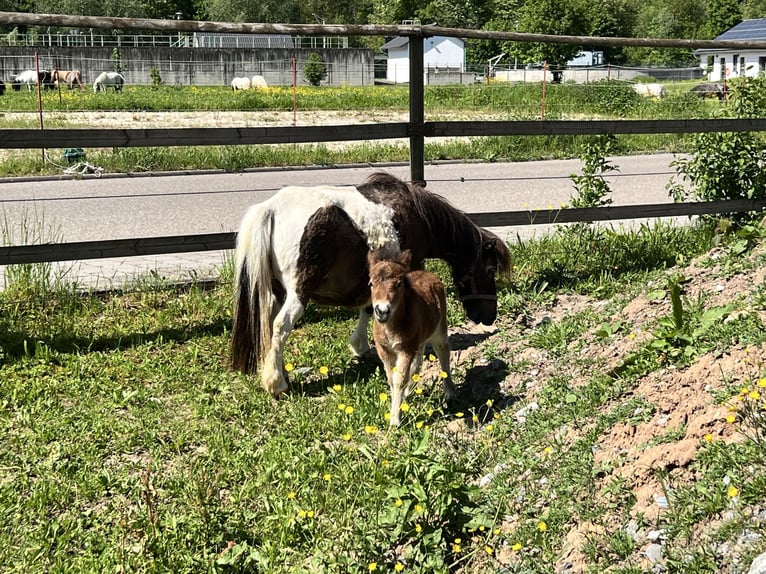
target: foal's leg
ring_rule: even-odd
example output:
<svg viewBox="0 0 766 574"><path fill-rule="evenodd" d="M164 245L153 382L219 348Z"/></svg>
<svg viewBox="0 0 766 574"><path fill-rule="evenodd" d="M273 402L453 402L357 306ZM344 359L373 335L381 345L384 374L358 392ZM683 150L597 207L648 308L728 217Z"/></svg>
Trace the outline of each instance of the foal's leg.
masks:
<svg viewBox="0 0 766 574"><path fill-rule="evenodd" d="M274 319L270 349L263 363L261 378L261 383L264 389L276 397L287 391L288 385L283 368L283 351L286 340L296 322L301 316L305 308L295 292L289 292L286 296L284 303Z"/></svg>
<svg viewBox="0 0 766 574"><path fill-rule="evenodd" d="M369 351L370 347L368 333L368 327L371 315L370 307L362 307L359 311L359 316L357 325L350 338L349 346L354 355L358 357L361 357Z"/></svg>
<svg viewBox="0 0 766 574"><path fill-rule="evenodd" d="M391 391L390 426L400 426L400 415L401 407L410 376L413 358L410 354L403 352L396 353L396 367L393 371L391 379Z"/></svg>
<svg viewBox="0 0 766 574"><path fill-rule="evenodd" d="M441 370L448 375L443 380L443 387L447 402L453 401L456 397L456 391L454 383L451 376L450 357L450 349L446 324L443 324L432 337L431 342L435 352L438 358Z"/></svg>

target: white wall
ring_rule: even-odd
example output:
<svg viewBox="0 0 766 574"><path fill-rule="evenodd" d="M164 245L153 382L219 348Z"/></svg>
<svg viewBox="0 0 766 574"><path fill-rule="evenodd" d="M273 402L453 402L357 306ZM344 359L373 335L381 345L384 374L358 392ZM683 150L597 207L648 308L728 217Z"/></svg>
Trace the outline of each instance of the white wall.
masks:
<svg viewBox="0 0 766 574"><path fill-rule="evenodd" d="M722 51L712 55L713 59L712 68L706 68L707 55L701 55L703 68L707 69L707 76L709 81L720 81L740 77L756 77L759 73L766 72L766 52L750 51ZM724 59L724 64L722 68L722 64L721 59Z"/></svg>

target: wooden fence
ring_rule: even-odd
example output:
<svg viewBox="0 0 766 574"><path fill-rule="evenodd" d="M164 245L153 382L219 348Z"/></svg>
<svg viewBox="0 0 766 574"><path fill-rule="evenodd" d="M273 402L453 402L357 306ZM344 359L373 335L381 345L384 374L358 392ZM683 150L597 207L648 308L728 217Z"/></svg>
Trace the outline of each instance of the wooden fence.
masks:
<svg viewBox="0 0 766 574"><path fill-rule="evenodd" d="M635 134L766 131L766 119L661 120L424 122L423 42L410 42L410 101L408 122L365 125L293 127L140 129L0 129L0 148L19 149L87 147L121 147L276 144L409 138L411 181L424 181L424 139L431 137ZM309 25L255 24L112 18L0 12L1 24L169 31L343 36L356 35L407 36L411 38L425 38L437 35L465 38L544 42L596 46L609 45L696 48L766 49L765 41L729 41L557 36L444 28L435 26ZM193 252L234 248L235 233L206 234L68 243L0 247L0 265ZM739 212L766 210L766 200L740 200L572 209L479 213L468 214L479 226L493 227Z"/></svg>

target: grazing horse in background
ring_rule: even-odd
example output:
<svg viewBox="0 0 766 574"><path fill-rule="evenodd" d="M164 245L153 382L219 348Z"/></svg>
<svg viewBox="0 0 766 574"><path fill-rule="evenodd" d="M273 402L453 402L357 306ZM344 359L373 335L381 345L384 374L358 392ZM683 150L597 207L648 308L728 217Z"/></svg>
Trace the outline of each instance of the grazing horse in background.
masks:
<svg viewBox="0 0 766 574"><path fill-rule="evenodd" d="M637 83L632 86L634 90L638 95L660 99L666 96L666 89L662 84L656 83Z"/></svg>
<svg viewBox="0 0 766 574"><path fill-rule="evenodd" d="M32 91L32 86L39 84L46 90L54 90L54 84L51 73L47 70L40 70L39 72L35 70L25 70L13 78L12 85L14 91L19 91L22 85L26 84L29 91Z"/></svg>
<svg viewBox="0 0 766 574"><path fill-rule="evenodd" d="M324 186L284 188L265 202L252 206L243 218L237 238L235 292L231 349L232 367L245 373L254 373L262 366L261 385L276 398L289 388L283 365L283 350L287 337L311 300L320 304L359 308L359 320L350 340L350 347L358 357L369 351L368 326L371 312L367 254L371 249L394 255L401 249L410 249L413 269L421 269L426 258L440 258L449 264L457 293L470 321L493 324L497 313L495 273L509 273L510 253L504 242L496 235L475 225L466 214L441 197L386 173L375 173L357 188Z"/></svg>
<svg viewBox="0 0 766 574"><path fill-rule="evenodd" d="M412 377L420 371L426 343L431 342L443 373L443 387L448 402L454 400L456 391L451 377L446 298L444 286L438 276L423 270L410 270L411 252L405 249L397 258L389 259L374 251L368 255L372 307L375 320L373 327L373 336L378 355L383 363L391 393L390 426L399 426L402 401L412 391Z"/></svg>
<svg viewBox="0 0 766 574"><path fill-rule="evenodd" d="M122 74L115 72L102 72L95 80L93 85L94 93L101 91L107 92L109 87L113 87L116 92L122 92L122 89L125 82L125 78Z"/></svg>
<svg viewBox="0 0 766 574"><path fill-rule="evenodd" d="M83 84L80 70L64 70L54 69L52 73L52 78L54 82L61 83L61 82L65 83L70 90L77 86L79 90L83 90Z"/></svg>
<svg viewBox="0 0 766 574"><path fill-rule="evenodd" d="M726 84L709 82L703 82L690 89L690 92L695 94L702 98L712 98L714 97L721 101L727 97L728 93L728 88Z"/></svg>
<svg viewBox="0 0 766 574"><path fill-rule="evenodd" d="M251 87L251 79L247 77L234 77L231 83L231 87L233 91L244 90L249 90Z"/></svg>

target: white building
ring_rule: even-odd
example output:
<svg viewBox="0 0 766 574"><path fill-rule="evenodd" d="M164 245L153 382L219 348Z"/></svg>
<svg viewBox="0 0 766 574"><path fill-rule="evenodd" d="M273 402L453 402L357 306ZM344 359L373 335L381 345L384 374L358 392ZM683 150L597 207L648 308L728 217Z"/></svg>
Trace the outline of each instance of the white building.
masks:
<svg viewBox="0 0 766 574"><path fill-rule="evenodd" d="M766 50L721 48L722 49L698 49L694 52L700 59L702 69L706 71L708 81L717 82L738 77L754 77L766 71ZM716 40L739 40L762 41L766 40L766 18L746 20L741 22L714 39Z"/></svg>
<svg viewBox="0 0 766 574"><path fill-rule="evenodd" d="M427 75L432 70L438 71L440 70L463 73L465 69L465 42L459 38L435 36L423 39L424 65L424 71ZM408 37L396 37L383 45L380 49L388 51L386 80L395 83L409 83L409 41L419 41Z"/></svg>

